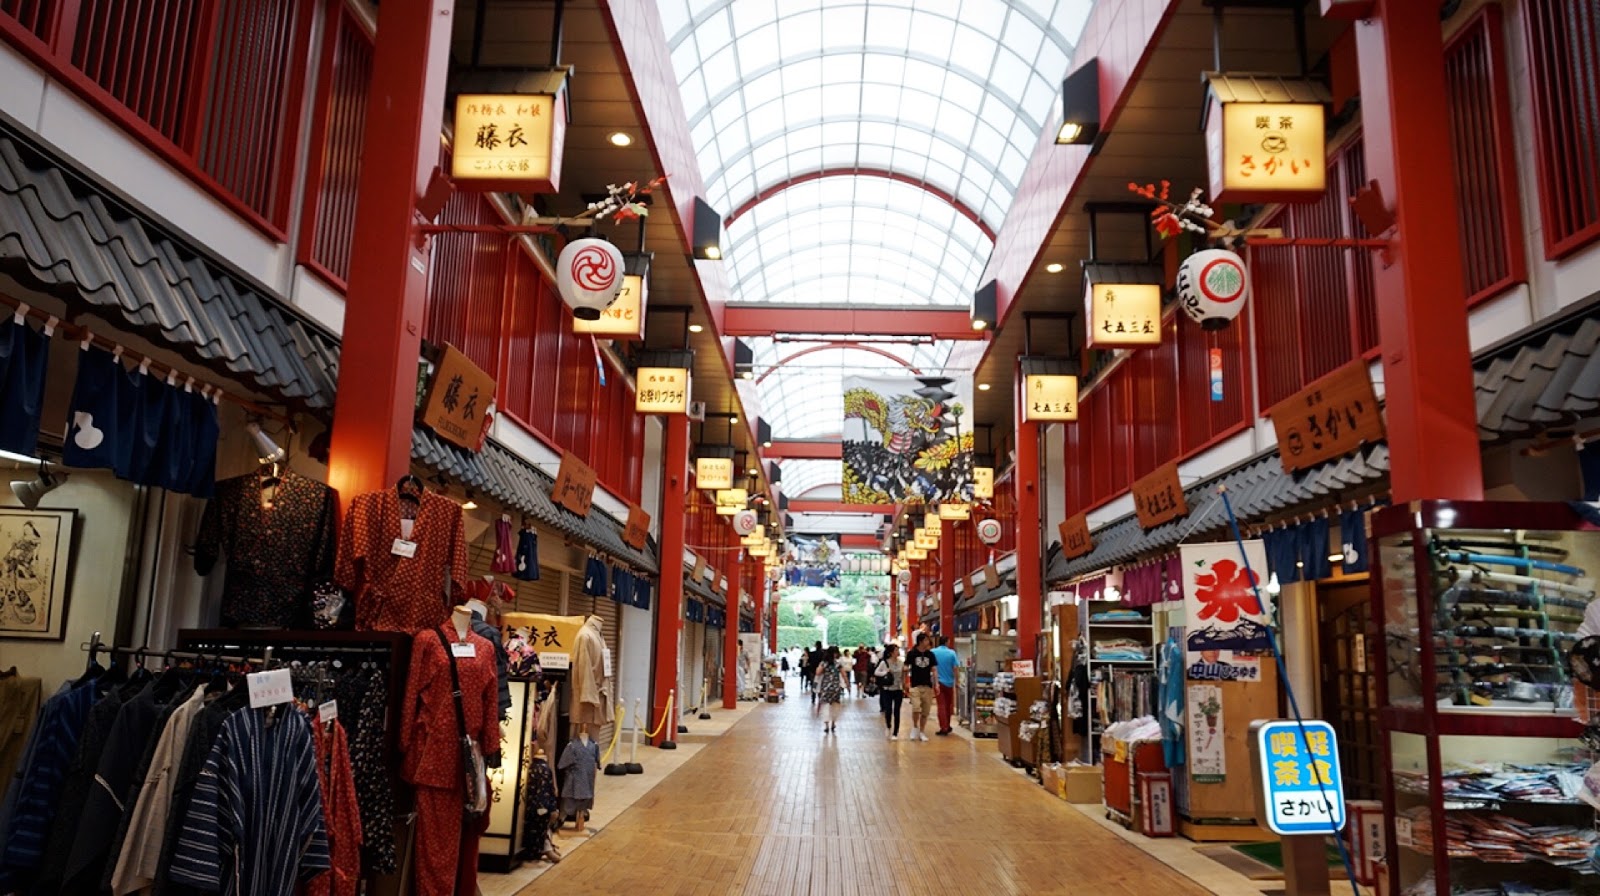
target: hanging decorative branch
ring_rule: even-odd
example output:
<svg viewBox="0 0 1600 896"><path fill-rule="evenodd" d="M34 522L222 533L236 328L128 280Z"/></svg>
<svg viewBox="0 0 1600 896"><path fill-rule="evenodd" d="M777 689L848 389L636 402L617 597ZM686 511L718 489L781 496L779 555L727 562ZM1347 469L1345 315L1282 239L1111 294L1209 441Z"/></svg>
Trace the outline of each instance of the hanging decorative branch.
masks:
<svg viewBox="0 0 1600 896"><path fill-rule="evenodd" d="M1203 201L1204 190L1195 187L1187 201L1180 205L1170 201L1170 181L1162 180L1158 191L1156 184L1139 185L1135 183L1128 183L1129 191L1159 204L1151 212L1152 221L1157 231L1164 239L1175 236L1185 230L1210 238L1216 225L1212 219L1215 210Z"/></svg>
<svg viewBox="0 0 1600 896"><path fill-rule="evenodd" d="M654 189L664 183L667 176L663 175L647 182L628 182L620 185L612 184L607 185L608 194L606 198L590 203L586 211L576 217L602 220L611 217L618 221L647 217L650 209L641 198L651 195Z"/></svg>

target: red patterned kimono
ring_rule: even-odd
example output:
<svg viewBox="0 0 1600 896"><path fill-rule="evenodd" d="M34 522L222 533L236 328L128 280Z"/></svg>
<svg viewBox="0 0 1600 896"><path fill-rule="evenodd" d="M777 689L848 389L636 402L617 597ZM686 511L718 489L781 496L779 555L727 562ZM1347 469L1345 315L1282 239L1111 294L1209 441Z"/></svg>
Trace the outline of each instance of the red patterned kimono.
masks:
<svg viewBox="0 0 1600 896"><path fill-rule="evenodd" d="M450 606L445 589L446 571L454 582L466 582L468 563L461 507L452 500L428 491L422 493L409 541L416 543L414 556L408 558L396 553L396 542L402 535L400 500L393 489L356 496L345 518L340 540L336 575L339 585L355 596L356 629L413 633L442 623L448 618Z"/></svg>

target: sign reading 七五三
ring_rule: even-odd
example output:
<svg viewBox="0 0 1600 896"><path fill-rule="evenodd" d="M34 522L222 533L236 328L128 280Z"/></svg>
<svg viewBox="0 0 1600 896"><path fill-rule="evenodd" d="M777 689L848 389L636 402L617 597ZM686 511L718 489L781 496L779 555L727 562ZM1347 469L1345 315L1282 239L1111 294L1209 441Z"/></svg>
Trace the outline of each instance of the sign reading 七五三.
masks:
<svg viewBox="0 0 1600 896"><path fill-rule="evenodd" d="M1268 827L1279 835L1332 834L1342 829L1345 822L1345 806L1335 733L1331 725L1324 721L1271 720L1254 724L1261 788Z"/></svg>
<svg viewBox="0 0 1600 896"><path fill-rule="evenodd" d="M1091 283L1088 288L1087 347L1092 348L1120 348L1159 345L1162 337L1161 304L1161 286L1157 284L1117 283Z"/></svg>
<svg viewBox="0 0 1600 896"><path fill-rule="evenodd" d="M1078 382L1076 376L1053 374L1032 374L1025 377L1024 418L1026 422L1075 422L1078 418Z"/></svg>
<svg viewBox="0 0 1600 896"><path fill-rule="evenodd" d="M1384 423L1365 360L1357 359L1326 376L1322 380L1276 404L1269 412L1278 439L1280 458L1286 472L1294 472L1349 453L1365 444L1382 440L1385 435Z"/></svg>
<svg viewBox="0 0 1600 896"><path fill-rule="evenodd" d="M690 393L690 371L680 368L642 367L636 371L636 412L643 414L678 414L687 412Z"/></svg>

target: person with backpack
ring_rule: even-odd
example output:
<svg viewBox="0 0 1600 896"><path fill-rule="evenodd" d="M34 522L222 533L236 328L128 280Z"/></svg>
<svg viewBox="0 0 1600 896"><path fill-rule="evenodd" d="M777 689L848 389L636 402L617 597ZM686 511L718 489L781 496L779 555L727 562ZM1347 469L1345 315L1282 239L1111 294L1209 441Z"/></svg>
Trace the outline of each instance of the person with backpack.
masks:
<svg viewBox="0 0 1600 896"><path fill-rule="evenodd" d="M901 708L904 696L902 685L904 677L904 665L898 654L898 646L892 643L885 645L882 657L874 668L875 679L879 689L880 709L885 718L886 740L897 740L900 724Z"/></svg>
<svg viewBox="0 0 1600 896"><path fill-rule="evenodd" d="M841 701L844 688L843 672L838 646L828 648L821 662L817 665L814 691L819 697L819 706L827 706L828 717L824 725L824 733L836 733L836 725L841 709Z"/></svg>

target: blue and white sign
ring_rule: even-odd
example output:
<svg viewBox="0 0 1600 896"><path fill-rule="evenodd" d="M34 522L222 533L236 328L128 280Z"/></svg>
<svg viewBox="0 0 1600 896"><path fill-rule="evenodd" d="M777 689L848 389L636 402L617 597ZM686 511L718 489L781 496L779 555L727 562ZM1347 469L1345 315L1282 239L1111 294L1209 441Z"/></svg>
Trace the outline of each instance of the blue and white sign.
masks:
<svg viewBox="0 0 1600 896"><path fill-rule="evenodd" d="M1345 803L1335 733L1330 724L1320 720L1307 720L1302 725L1292 720L1273 720L1257 725L1260 768L1268 827L1279 835L1330 834L1341 830L1345 823Z"/></svg>

